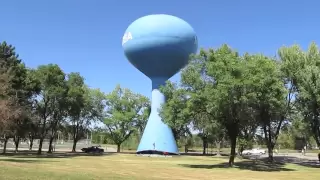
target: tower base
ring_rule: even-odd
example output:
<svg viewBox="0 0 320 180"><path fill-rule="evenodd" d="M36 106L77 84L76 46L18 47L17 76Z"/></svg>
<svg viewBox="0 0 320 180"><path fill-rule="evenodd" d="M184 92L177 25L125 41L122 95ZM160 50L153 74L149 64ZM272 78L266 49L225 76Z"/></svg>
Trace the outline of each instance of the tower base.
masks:
<svg viewBox="0 0 320 180"><path fill-rule="evenodd" d="M137 154L152 154L171 155L178 155L179 153L171 128L167 125L163 123L158 114L155 114L151 113L149 120L145 128L144 132L137 150Z"/></svg>
<svg viewBox="0 0 320 180"><path fill-rule="evenodd" d="M180 154L172 153L162 152L160 151L151 150L147 151L139 151L138 153L138 150L136 154L143 155L145 154L150 155L178 155Z"/></svg>
<svg viewBox="0 0 320 180"><path fill-rule="evenodd" d="M162 121L162 119L159 114L160 109L162 104L165 103L165 98L163 94L158 90L159 86L165 84L165 78L161 78L157 79L152 79L152 97L151 112L147 124L145 128L137 150L137 154L160 154L164 155L168 154L173 155L178 155L179 151L172 131L170 127Z"/></svg>

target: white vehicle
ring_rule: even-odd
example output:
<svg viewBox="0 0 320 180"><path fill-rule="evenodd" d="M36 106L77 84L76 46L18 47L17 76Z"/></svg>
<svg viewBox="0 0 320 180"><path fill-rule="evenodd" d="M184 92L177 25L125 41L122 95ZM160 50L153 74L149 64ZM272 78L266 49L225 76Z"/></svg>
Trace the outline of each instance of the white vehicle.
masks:
<svg viewBox="0 0 320 180"><path fill-rule="evenodd" d="M245 150L241 153L244 155L255 155L260 154L261 155L266 153L266 150L257 148L249 150Z"/></svg>

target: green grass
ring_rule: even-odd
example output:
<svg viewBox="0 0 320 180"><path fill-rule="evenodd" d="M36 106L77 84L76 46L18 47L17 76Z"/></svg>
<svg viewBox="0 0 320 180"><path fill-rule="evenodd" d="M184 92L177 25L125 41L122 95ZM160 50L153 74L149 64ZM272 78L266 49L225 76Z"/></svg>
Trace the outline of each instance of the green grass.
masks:
<svg viewBox="0 0 320 180"><path fill-rule="evenodd" d="M114 179L119 180L165 180L163 179L172 180L178 179L181 180L192 180L196 179L207 180L215 179L220 180L227 180L231 179L244 180L260 180L264 179L281 180L285 180L289 179L294 180L302 179L315 180L320 179L319 168L292 164L267 164L259 161L255 162L237 159L236 164L234 168L227 168L225 163L228 161L227 157L223 157L219 158L215 157L187 156L180 156L169 158L161 158L141 157L130 154L111 154L102 156L62 156L53 158L43 157L37 157L28 155L12 156L4 156L0 157L0 179L7 180L100 180L110 180Z"/></svg>

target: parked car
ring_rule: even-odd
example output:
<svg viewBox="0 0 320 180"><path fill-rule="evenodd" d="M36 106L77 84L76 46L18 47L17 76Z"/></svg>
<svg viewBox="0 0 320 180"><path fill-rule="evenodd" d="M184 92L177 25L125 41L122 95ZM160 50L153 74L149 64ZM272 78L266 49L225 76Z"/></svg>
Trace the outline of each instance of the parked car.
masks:
<svg viewBox="0 0 320 180"><path fill-rule="evenodd" d="M241 153L244 155L255 155L259 154L261 154L259 155L266 154L266 150L257 148L256 148L249 150L245 150Z"/></svg>
<svg viewBox="0 0 320 180"><path fill-rule="evenodd" d="M83 151L81 152L90 153L103 153L104 151L104 149L103 149L98 146L93 146L89 147L80 149Z"/></svg>

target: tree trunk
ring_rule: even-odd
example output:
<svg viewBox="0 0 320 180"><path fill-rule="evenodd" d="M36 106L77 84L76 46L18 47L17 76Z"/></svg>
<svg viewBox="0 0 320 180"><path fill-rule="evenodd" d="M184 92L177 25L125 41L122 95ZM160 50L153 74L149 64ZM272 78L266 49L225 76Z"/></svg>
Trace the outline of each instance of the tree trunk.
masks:
<svg viewBox="0 0 320 180"><path fill-rule="evenodd" d="M73 143L72 152L76 152L76 148L77 142L78 141L76 137L73 139Z"/></svg>
<svg viewBox="0 0 320 180"><path fill-rule="evenodd" d="M16 154L18 151L19 144L20 140L20 137L18 136L14 136L15 152Z"/></svg>
<svg viewBox="0 0 320 180"><path fill-rule="evenodd" d="M117 153L119 153L121 149L121 144L117 144Z"/></svg>
<svg viewBox="0 0 320 180"><path fill-rule="evenodd" d="M320 148L320 130L319 132L319 136L318 136L314 134L313 136L315 140L318 147ZM319 137L319 138L318 139L318 137Z"/></svg>
<svg viewBox="0 0 320 180"><path fill-rule="evenodd" d="M40 137L40 139L38 151L37 153L40 155L42 153L42 149L44 138L45 137Z"/></svg>
<svg viewBox="0 0 320 180"><path fill-rule="evenodd" d="M72 133L73 139L73 143L72 152L76 152L76 147L77 143L79 136L78 138L79 130L79 123L75 123L77 124L73 124L73 133L72 131L73 135Z"/></svg>
<svg viewBox="0 0 320 180"><path fill-rule="evenodd" d="M3 154L7 153L6 152L6 149L9 138L5 137L4 141Z"/></svg>
<svg viewBox="0 0 320 180"><path fill-rule="evenodd" d="M41 129L40 140L38 150L38 152L37 152L39 155L42 154L42 148L44 139L47 133L46 127L46 123L47 117L44 116L43 121L44 119L43 124Z"/></svg>
<svg viewBox="0 0 320 180"><path fill-rule="evenodd" d="M242 156L242 153L244 150L245 149L243 145L241 145L238 150L239 155Z"/></svg>
<svg viewBox="0 0 320 180"><path fill-rule="evenodd" d="M207 139L206 138L202 138L203 144L203 150L202 154L205 155L206 153L207 143Z"/></svg>
<svg viewBox="0 0 320 180"><path fill-rule="evenodd" d="M273 162L274 158L273 157L273 149L272 145L268 145L268 158L270 162Z"/></svg>
<svg viewBox="0 0 320 180"><path fill-rule="evenodd" d="M52 153L53 149L52 143L53 143L54 138L55 137L51 136L49 142L49 144L48 153Z"/></svg>
<svg viewBox="0 0 320 180"><path fill-rule="evenodd" d="M33 145L33 141L34 137L32 135L29 140L30 142L29 147L29 151L32 151Z"/></svg>
<svg viewBox="0 0 320 180"><path fill-rule="evenodd" d="M231 143L231 150L229 160L229 165L231 168L234 164L234 160L236 155L236 143L237 137L236 135L232 135L234 136L230 137Z"/></svg>
<svg viewBox="0 0 320 180"><path fill-rule="evenodd" d="M319 121L320 123L319 118L318 108L317 103L315 106L314 104L313 114L315 115L313 119L312 120L312 130L314 138L318 147L320 148L320 128Z"/></svg>
<svg viewBox="0 0 320 180"><path fill-rule="evenodd" d="M268 125L265 124L264 123L263 128L265 136L265 140L268 150L268 160L271 162L273 162L273 152L274 144L272 140L271 130L269 129L271 128L270 121ZM268 129L267 127L268 126Z"/></svg>
<svg viewBox="0 0 320 180"><path fill-rule="evenodd" d="M185 145L185 153L188 153L188 145Z"/></svg>
<svg viewBox="0 0 320 180"><path fill-rule="evenodd" d="M317 130L320 128L318 127L317 126L313 124L312 130L313 132L313 136L315 140L318 147L320 148L320 130Z"/></svg>
<svg viewBox="0 0 320 180"><path fill-rule="evenodd" d="M216 141L217 151L217 156L221 156L220 152L221 150L221 141Z"/></svg>

